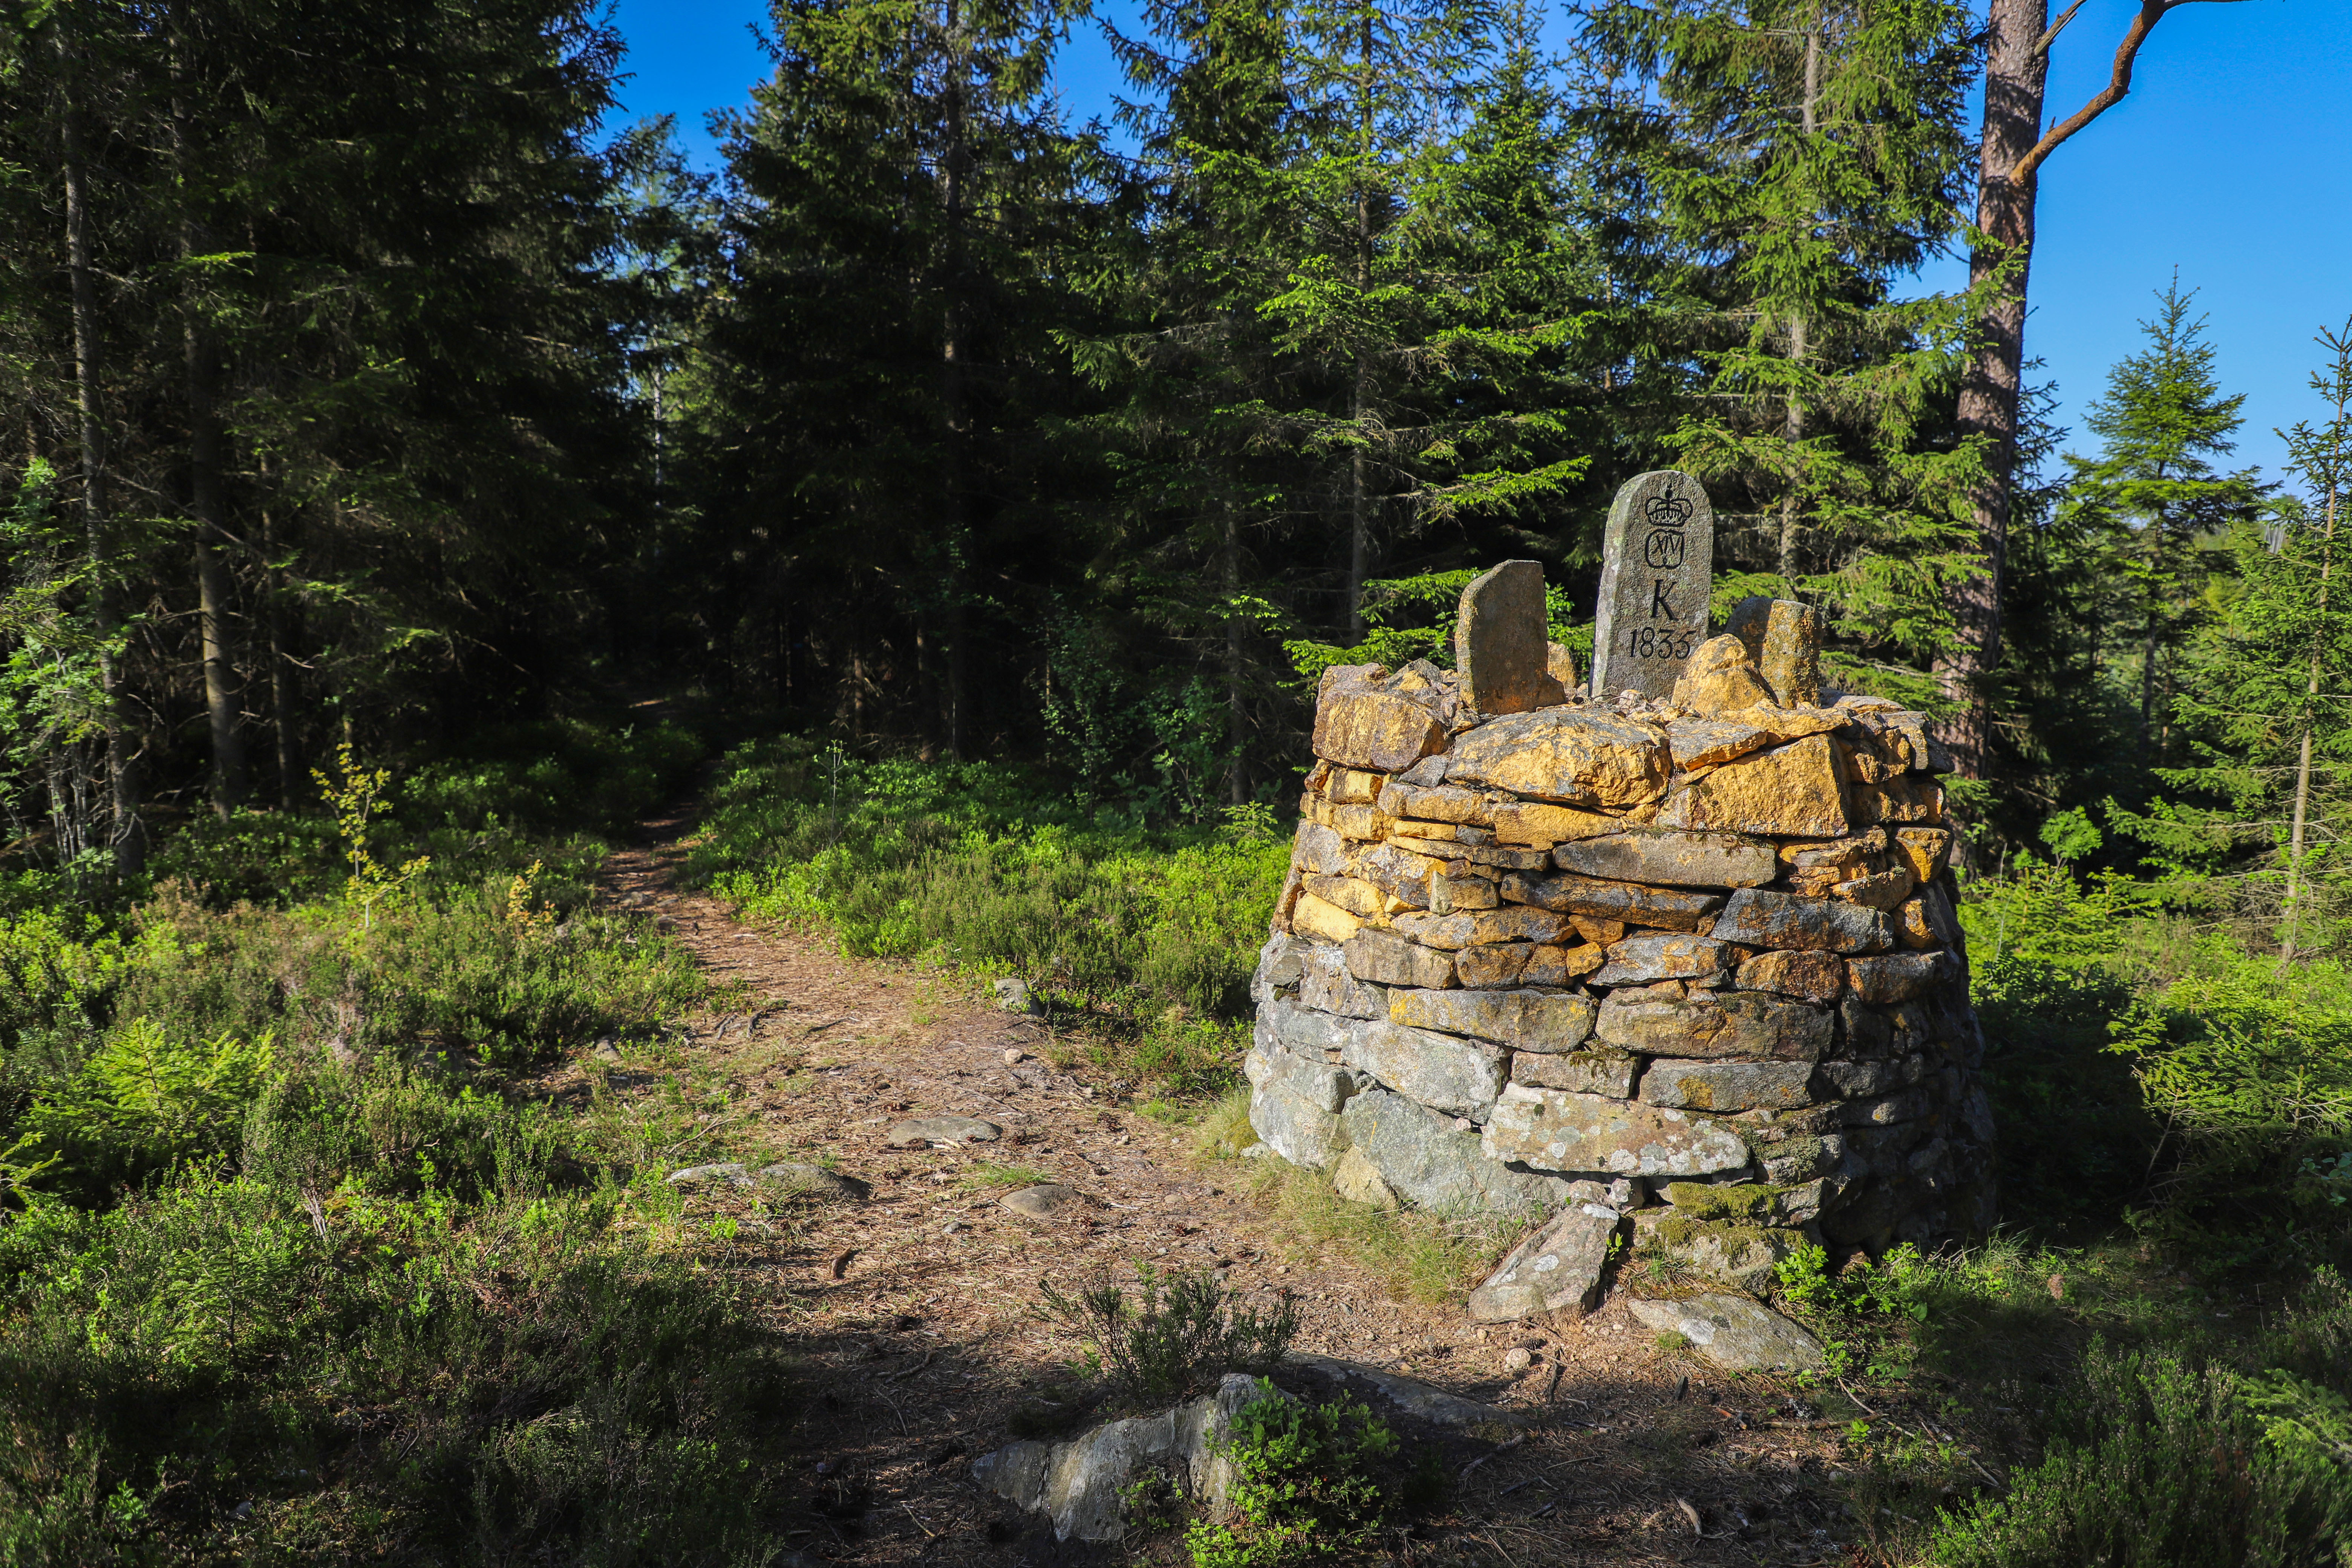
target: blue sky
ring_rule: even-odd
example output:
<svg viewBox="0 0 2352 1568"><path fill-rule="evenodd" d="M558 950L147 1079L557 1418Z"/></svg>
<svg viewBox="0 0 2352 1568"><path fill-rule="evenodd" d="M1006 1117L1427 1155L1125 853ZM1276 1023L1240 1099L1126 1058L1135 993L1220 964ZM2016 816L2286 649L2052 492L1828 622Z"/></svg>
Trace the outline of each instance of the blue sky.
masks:
<svg viewBox="0 0 2352 1568"><path fill-rule="evenodd" d="M2089 449L2081 417L2115 361L2140 345L2137 325L2175 268L2208 318L2224 390L2247 394L2238 460L2275 469L2283 451L2271 429L2320 414L2305 384L2318 360L2312 334L2352 317L2352 6L2340 0L2237 0L2186 5L2166 16L2141 52L2133 94L2057 152L2043 169L2027 348L2057 383L2073 449ZM630 117L672 112L698 163L716 162L703 122L709 110L740 104L769 65L751 31L768 15L763 0L615 0L614 17L631 46L623 100ZM2048 113L2063 118L2101 88L2137 0L2089 0L2053 47ZM1090 31L1072 39L1058 85L1074 121L1106 112L1115 83L1108 53ZM1929 269L1927 287L1951 287L1965 276L1958 262Z"/></svg>

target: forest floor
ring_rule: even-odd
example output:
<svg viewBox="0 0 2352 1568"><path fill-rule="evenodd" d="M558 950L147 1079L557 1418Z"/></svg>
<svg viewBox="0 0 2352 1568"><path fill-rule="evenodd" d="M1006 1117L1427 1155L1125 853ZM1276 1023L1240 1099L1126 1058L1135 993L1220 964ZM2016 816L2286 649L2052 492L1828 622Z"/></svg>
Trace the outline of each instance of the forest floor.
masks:
<svg viewBox="0 0 2352 1568"><path fill-rule="evenodd" d="M1514 1447L1460 1437L1462 1476L1445 1510L1389 1545L1395 1562L1539 1565L1843 1563L1854 1531L1838 1492L1836 1435L1810 1394L1768 1379L1727 1377L1665 1351L1615 1301L1585 1319L1479 1328L1461 1308L1397 1300L1380 1279L1286 1232L1252 1189L1248 1164L1202 1160L1185 1131L1145 1116L1074 1070L1056 1034L952 975L841 956L824 934L753 928L677 881L691 816L645 823L641 845L608 860L600 896L667 916L715 983L715 1010L688 1022L691 1044L651 1056L575 1059L535 1085L554 1101L584 1102L600 1076L617 1100L724 1089L729 1121L708 1130L715 1158L815 1163L871 1185L865 1199L763 1205L751 1189L707 1180L689 1188L688 1219L723 1238L731 1264L791 1347L800 1413L782 1449L801 1512L782 1544L813 1563L1001 1565L1182 1562L1180 1531L1108 1548L1055 1542L1043 1515L1024 1515L973 1484L971 1461L1009 1440L1013 1413L1072 1388L1076 1342L1041 1311L1040 1279L1136 1279L1136 1266L1215 1270L1244 1301L1293 1295L1302 1325L1294 1347L1406 1373L1485 1403L1532 1408L1538 1424ZM951 1149L888 1149L885 1129L908 1116L981 1117L1004 1130L1002 1141ZM1027 1173L1077 1187L1091 1202L1076 1218L1034 1222L999 1206ZM1535 1352L1524 1373L1504 1371L1512 1347Z"/></svg>

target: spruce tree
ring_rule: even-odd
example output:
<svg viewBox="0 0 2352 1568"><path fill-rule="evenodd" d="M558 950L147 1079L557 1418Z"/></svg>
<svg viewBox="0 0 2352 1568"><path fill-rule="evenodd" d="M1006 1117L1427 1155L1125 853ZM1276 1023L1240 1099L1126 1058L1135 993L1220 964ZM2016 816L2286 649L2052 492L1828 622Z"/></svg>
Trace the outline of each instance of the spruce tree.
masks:
<svg viewBox="0 0 2352 1568"><path fill-rule="evenodd" d="M2264 489L2252 472L2217 473L2212 461L2231 452L2244 395L2222 395L2213 373L2215 349L2204 337L2205 318L2190 315L2195 291L2182 292L2177 276L2158 296L2158 311L2140 326L2148 346L2113 367L2105 392L2087 411L2086 424L2104 442L2097 458L2066 457L2072 474L2066 508L2075 527L2099 539L2099 580L2105 585L2104 613L2095 617L2111 638L2126 639L2137 668L2139 718L2138 750L2143 766L2162 765L2176 653L2200 615L2230 526L2253 518Z"/></svg>
<svg viewBox="0 0 2352 1568"><path fill-rule="evenodd" d="M1646 291L1640 312L1654 355L1682 354L1695 371L1668 449L1708 482L1718 502L1717 600L1766 593L1822 603L1836 638L1827 660L1843 683L1933 701L1927 666L1950 634L1949 588L1968 572L1968 495L1980 470L1981 450L1951 429L1969 302L1946 295L1898 300L1895 284L1959 237L1967 141L1963 127L1972 31L1966 7L1941 0L1865 5L1845 0L1605 0L1580 12L1583 62L1599 83L1579 118L1653 224L1626 229L1627 274Z"/></svg>
<svg viewBox="0 0 2352 1568"><path fill-rule="evenodd" d="M2317 338L2330 358L2310 383L2326 412L2282 434L2302 493L2279 499L2272 524L2263 527L2251 507L2231 505L2223 513L2233 572L2210 586L2216 612L2192 630L2172 705L2194 763L2158 770L2168 791L2145 812L2116 811L2117 823L2145 844L2176 898L2226 915L2276 942L2283 960L2339 946L2352 915L2352 596L2346 594L2339 530L2352 492L2352 321Z"/></svg>

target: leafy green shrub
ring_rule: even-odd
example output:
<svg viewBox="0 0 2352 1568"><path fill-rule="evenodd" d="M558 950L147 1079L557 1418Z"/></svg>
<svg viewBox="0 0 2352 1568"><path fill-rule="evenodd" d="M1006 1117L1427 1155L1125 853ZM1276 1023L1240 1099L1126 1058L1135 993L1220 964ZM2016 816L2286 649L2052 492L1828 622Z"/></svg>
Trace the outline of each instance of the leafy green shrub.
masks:
<svg viewBox="0 0 2352 1568"><path fill-rule="evenodd" d="M1221 1282L1210 1272L1176 1272L1164 1277L1148 1265L1139 1268L1139 1298L1132 1302L1119 1285L1103 1279L1066 1295L1047 1279L1043 1289L1046 1311L1081 1337L1102 1374L1122 1399L1137 1406L1166 1404L1206 1388L1228 1372L1262 1370L1282 1358L1298 1329L1296 1310L1286 1294L1278 1310L1267 1316L1227 1300Z"/></svg>
<svg viewBox="0 0 2352 1568"><path fill-rule="evenodd" d="M200 811L159 845L150 868L153 883L184 882L208 906L224 910L241 902L282 909L333 890L344 876L333 819L326 816L240 807L225 821Z"/></svg>
<svg viewBox="0 0 2352 1568"><path fill-rule="evenodd" d="M1259 1396L1238 1409L1215 1451L1234 1467L1225 1520L1194 1521L1186 1531L1194 1568L1274 1568L1341 1554L1365 1542L1388 1515L1386 1490L1375 1472L1396 1456L1401 1443L1391 1428L1347 1394L1331 1403L1307 1403L1286 1398L1262 1379Z"/></svg>

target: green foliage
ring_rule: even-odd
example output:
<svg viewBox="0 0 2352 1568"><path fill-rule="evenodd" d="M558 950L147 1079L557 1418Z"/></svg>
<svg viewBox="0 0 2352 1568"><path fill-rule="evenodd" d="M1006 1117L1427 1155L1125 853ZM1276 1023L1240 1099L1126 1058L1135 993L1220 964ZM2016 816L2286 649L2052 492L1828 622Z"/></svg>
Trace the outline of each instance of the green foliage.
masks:
<svg viewBox="0 0 2352 1568"><path fill-rule="evenodd" d="M269 1079L277 1057L268 1033L247 1041L224 1034L208 1039L172 1038L156 1020L141 1016L121 1026L85 1062L79 1073L35 1103L17 1124L35 1146L61 1157L67 1173L94 1192L184 1162L225 1155L235 1146L247 1108Z"/></svg>
<svg viewBox="0 0 2352 1568"><path fill-rule="evenodd" d="M2018 1477L2008 1497L1979 1505L1938 1525L1927 1560L1948 1568L2072 1568L2096 1563L2124 1568L2244 1568L2329 1562L2352 1537L2352 1453L2328 1438L2343 1414L2342 1397L2283 1373L2250 1380L2221 1366L2199 1367L2169 1353L2122 1352L2095 1344L2055 1440L2042 1463Z"/></svg>
<svg viewBox="0 0 2352 1568"><path fill-rule="evenodd" d="M1234 1477L1227 1499L1229 1520L1193 1522L1186 1540L1195 1568L1274 1568L1340 1555L1363 1543L1389 1515L1391 1504L1376 1472L1398 1453L1401 1441L1391 1428L1347 1394L1331 1403L1307 1403L1286 1397L1261 1379L1260 1396L1237 1409L1216 1451L1234 1466Z"/></svg>
<svg viewBox="0 0 2352 1568"><path fill-rule="evenodd" d="M1279 1310L1268 1315L1230 1300L1213 1273L1178 1271L1163 1276L1149 1264L1139 1266L1139 1293L1131 1301L1125 1289L1105 1279L1066 1293L1047 1279L1042 1287L1046 1312L1086 1344L1090 1361L1120 1399L1138 1407L1162 1405L1210 1388L1228 1371L1261 1371L1281 1359L1299 1328L1294 1306L1286 1294Z"/></svg>

